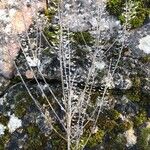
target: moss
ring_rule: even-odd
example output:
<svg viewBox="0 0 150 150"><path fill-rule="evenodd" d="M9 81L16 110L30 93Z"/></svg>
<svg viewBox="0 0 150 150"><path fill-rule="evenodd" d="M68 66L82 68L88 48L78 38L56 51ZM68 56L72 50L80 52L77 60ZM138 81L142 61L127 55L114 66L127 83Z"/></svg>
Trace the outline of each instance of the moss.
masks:
<svg viewBox="0 0 150 150"><path fill-rule="evenodd" d="M136 28L142 26L144 23L146 17L145 14L140 15L142 16L137 16L133 18L130 22L132 28Z"/></svg>
<svg viewBox="0 0 150 150"><path fill-rule="evenodd" d="M50 25L50 26L45 28L43 32L44 32L44 34L51 45L55 45L59 43L59 32L58 34L59 30L59 26L54 25Z"/></svg>
<svg viewBox="0 0 150 150"><path fill-rule="evenodd" d="M82 147L86 144L84 143L88 143L86 145L86 147L91 148L92 148L100 144L101 143L103 138L105 134L104 130L100 130L102 129L98 128L97 132L92 134L91 131L92 131L91 129L93 128L94 122L90 121L85 127L83 132L83 136L82 134L79 144L79 150L82 149L84 148ZM88 136L91 135L90 137Z"/></svg>
<svg viewBox="0 0 150 150"><path fill-rule="evenodd" d="M87 146L89 147L93 147L101 143L103 138L105 134L105 132L104 131L99 129L95 134L92 134L88 141Z"/></svg>
<svg viewBox="0 0 150 150"><path fill-rule="evenodd" d="M33 138L37 138L36 137L39 133L40 131L38 127L36 125L32 124L26 128L28 135Z"/></svg>
<svg viewBox="0 0 150 150"><path fill-rule="evenodd" d="M55 13L56 15L56 9L52 7L46 10L45 11L45 17L46 15L50 22L51 20L52 22L52 18L53 20Z"/></svg>
<svg viewBox="0 0 150 150"><path fill-rule="evenodd" d="M19 118L23 117L26 113L27 109L27 105L26 107L23 102L19 102L18 104L17 102L17 106L16 104L14 112L15 116L17 116Z"/></svg>
<svg viewBox="0 0 150 150"><path fill-rule="evenodd" d="M110 149L115 150L125 150L126 148L125 149L126 145L126 138L122 135L118 135L114 141L113 145L112 143L112 148Z"/></svg>
<svg viewBox="0 0 150 150"><path fill-rule="evenodd" d="M14 77L11 81L11 85L15 85L17 83L21 82L21 80L19 76Z"/></svg>
<svg viewBox="0 0 150 150"><path fill-rule="evenodd" d="M135 12L136 10L136 14L132 14L133 13L129 14L132 16L130 20L127 20L127 18L124 16L127 15L122 13L119 17L120 21L123 23L127 22L126 21L126 19L128 24L130 24L128 25L132 27L130 28L135 28L139 27L143 25L146 18L147 13L146 9L145 11L141 2L134 2L136 8ZM134 13L134 11L132 12Z"/></svg>
<svg viewBox="0 0 150 150"><path fill-rule="evenodd" d="M141 95L139 90L130 90L126 91L126 96L129 100L133 101L138 102L140 101L140 97Z"/></svg>
<svg viewBox="0 0 150 150"><path fill-rule="evenodd" d="M150 55L146 55L145 57L141 57L140 60L143 64L150 63Z"/></svg>
<svg viewBox="0 0 150 150"><path fill-rule="evenodd" d="M142 128L140 135L139 135L137 140L137 144L139 148L139 149L144 150L149 150L150 148L150 137L149 139L150 135L150 128L144 128L143 130Z"/></svg>
<svg viewBox="0 0 150 150"><path fill-rule="evenodd" d="M141 81L140 77L136 76L135 76L131 79L132 81L134 89L135 88L140 88L141 86Z"/></svg>
<svg viewBox="0 0 150 150"><path fill-rule="evenodd" d="M6 143L8 142L10 138L10 134L8 130L5 130L4 135L0 136L0 150L4 150L5 148Z"/></svg>
<svg viewBox="0 0 150 150"><path fill-rule="evenodd" d="M88 54L88 50L87 49L83 49L77 48L76 50L76 54L75 55L83 59L84 57L85 59L87 52Z"/></svg>
<svg viewBox="0 0 150 150"><path fill-rule="evenodd" d="M91 135L86 145L86 147L91 148L92 148L98 145L102 142L103 136L104 138L105 132L103 130L99 129L97 132ZM81 137L79 149L82 149L84 144L85 144L88 138L89 134L89 132L85 132L87 133L84 133L82 137Z"/></svg>
<svg viewBox="0 0 150 150"><path fill-rule="evenodd" d="M117 130L116 128L117 132L122 133L130 129L133 125L134 124L130 121L124 121L122 122L117 125Z"/></svg>
<svg viewBox="0 0 150 150"><path fill-rule="evenodd" d="M98 97L99 96L99 92L94 92L96 93L92 93L90 101L92 104L93 105L95 105Z"/></svg>
<svg viewBox="0 0 150 150"><path fill-rule="evenodd" d="M8 116L0 115L0 123L1 123L6 126L7 126L9 119L9 117Z"/></svg>
<svg viewBox="0 0 150 150"><path fill-rule="evenodd" d="M53 150L66 150L67 148L67 142L59 136L56 132L52 131L51 135L50 135L52 147ZM57 131L59 133L63 136L65 137L66 135L66 133L62 131L61 126L59 124L55 124L54 127Z"/></svg>
<svg viewBox="0 0 150 150"><path fill-rule="evenodd" d="M96 124L100 127L99 128L105 131L110 132L117 126L117 123L115 121L108 118L102 117L101 116L98 120L98 124Z"/></svg>
<svg viewBox="0 0 150 150"><path fill-rule="evenodd" d="M132 86L133 87L129 90L126 90L125 93L126 97L130 100L132 101L139 102L141 99L141 85L142 87L141 78L137 75L133 75L135 76L131 76Z"/></svg>
<svg viewBox="0 0 150 150"><path fill-rule="evenodd" d="M149 14L149 10L145 4L146 3L142 0L138 0L134 1L134 0L129 1L129 3L125 4L126 1L124 0L109 0L107 3L107 10L112 14L118 17L118 18L122 23L126 23L126 19L129 19L127 21L127 22L131 28L136 28L142 26L147 18L147 17L150 13ZM130 7L130 11L125 12L125 7L129 5ZM128 13L131 18L130 19L126 18L126 13ZM131 2L133 6L131 9L131 4L130 4Z"/></svg>
<svg viewBox="0 0 150 150"><path fill-rule="evenodd" d="M45 17L46 15L49 20L51 22L57 12L58 8L57 10L58 6L59 0L52 0L54 1L50 1L49 4L49 8L45 10Z"/></svg>
<svg viewBox="0 0 150 150"><path fill-rule="evenodd" d="M58 32L59 30L59 26L57 25L52 25L51 23L56 13L57 13L59 0L52 0L54 1L50 1L49 4L50 7L46 10L45 11L45 17L46 15L49 20L50 26L46 27L45 28L43 32L44 32L44 34L51 45L55 45L58 44L59 40L59 36ZM46 51L50 50L51 49L46 49Z"/></svg>
<svg viewBox="0 0 150 150"><path fill-rule="evenodd" d="M92 46L94 43L94 39L89 32L85 31L86 32L75 32L73 35L73 41L78 44L81 45L86 45L87 43L88 46Z"/></svg>
<svg viewBox="0 0 150 150"><path fill-rule="evenodd" d="M33 149L40 150L44 148L45 147L48 140L48 137L45 137L45 135L41 133L39 128L34 124L30 124L27 128L26 126L26 131L28 135L28 140L26 144L26 147L29 149Z"/></svg>
<svg viewBox="0 0 150 150"><path fill-rule="evenodd" d="M55 137L57 136L53 137L52 138L51 142L53 150L66 150L67 148L67 142L64 140L60 138L62 137L57 137L59 136ZM56 133L55 132L55 134L56 134Z"/></svg>
<svg viewBox="0 0 150 150"><path fill-rule="evenodd" d="M125 0L109 0L107 3L107 9L111 14L119 16L117 15L121 15L119 14L121 13L124 1Z"/></svg>
<svg viewBox="0 0 150 150"><path fill-rule="evenodd" d="M15 105L14 114L19 118L20 118L25 115L27 110L33 101L29 95L26 91L20 91L19 93L15 95L14 100L15 98Z"/></svg>
<svg viewBox="0 0 150 150"><path fill-rule="evenodd" d="M138 127L142 124L147 121L147 115L146 111L142 111L136 116L135 117L133 120L135 128L136 127Z"/></svg>
<svg viewBox="0 0 150 150"><path fill-rule="evenodd" d="M120 114L117 110L113 109L111 109L110 111L109 109L108 115L109 113L109 118L112 120L117 120L119 118Z"/></svg>

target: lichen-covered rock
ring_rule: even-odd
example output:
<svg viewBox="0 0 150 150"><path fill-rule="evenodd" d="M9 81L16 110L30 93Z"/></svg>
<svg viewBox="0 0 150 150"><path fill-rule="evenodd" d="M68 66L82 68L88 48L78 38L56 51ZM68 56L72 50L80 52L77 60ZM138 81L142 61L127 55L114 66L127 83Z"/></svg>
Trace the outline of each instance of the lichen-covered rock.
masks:
<svg viewBox="0 0 150 150"><path fill-rule="evenodd" d="M139 46L139 50L140 49L144 51L144 53L149 54L150 52L150 35L148 35L140 39L139 44L140 42Z"/></svg>
<svg viewBox="0 0 150 150"><path fill-rule="evenodd" d="M29 8L28 6L27 6L25 1L21 1L3 2L4 1L0 2L0 12L0 17L1 15L0 22L1 22L0 26L2 30L1 31L0 44L1 42L0 51L0 73L4 76L8 78L10 78L13 76L14 66L13 62L18 54L20 50L20 46L19 41L18 34L26 34L26 32L31 24L33 23L33 19L36 15L38 11L45 8L45 4L44 1L32 1ZM9 8L9 9L6 8L10 7Z"/></svg>
<svg viewBox="0 0 150 150"><path fill-rule="evenodd" d="M0 94L1 96L8 87L10 83L10 80L6 79L2 76L0 76Z"/></svg>

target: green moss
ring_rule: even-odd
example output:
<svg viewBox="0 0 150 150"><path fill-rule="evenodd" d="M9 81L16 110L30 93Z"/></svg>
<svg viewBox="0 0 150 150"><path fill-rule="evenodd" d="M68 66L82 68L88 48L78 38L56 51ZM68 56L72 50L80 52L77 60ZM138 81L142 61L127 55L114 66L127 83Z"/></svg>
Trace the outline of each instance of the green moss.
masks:
<svg viewBox="0 0 150 150"><path fill-rule="evenodd" d="M140 61L145 64L148 63L150 63L150 55L146 55L145 57L140 58Z"/></svg>
<svg viewBox="0 0 150 150"><path fill-rule="evenodd" d="M116 132L122 133L130 129L133 125L134 124L130 121L124 121L118 124L116 130L118 131Z"/></svg>
<svg viewBox="0 0 150 150"><path fill-rule="evenodd" d="M67 148L67 141L66 141L63 139L54 131L53 130L50 136L52 148L54 150L66 150ZM60 125L58 124L54 124L54 127L56 131L57 129L57 132L61 134L61 135L65 137L66 135L67 134L63 131L62 130Z"/></svg>
<svg viewBox="0 0 150 150"><path fill-rule="evenodd" d="M120 15L121 11L121 10L123 6L124 1L122 0L109 0L107 3L107 9L111 14L119 16L117 15Z"/></svg>
<svg viewBox="0 0 150 150"><path fill-rule="evenodd" d="M92 46L94 43L94 39L89 32L85 31L86 32L75 32L73 36L73 41L78 44L82 45L86 45L87 43L88 46Z"/></svg>
<svg viewBox="0 0 150 150"><path fill-rule="evenodd" d="M19 93L15 95L14 100L15 98L15 105L14 114L19 118L20 118L25 115L28 108L31 104L33 101L29 95L26 91L20 91Z"/></svg>
<svg viewBox="0 0 150 150"><path fill-rule="evenodd" d="M140 100L140 95L141 95L139 90L130 90L126 91L126 96L129 100L137 102L141 101Z"/></svg>
<svg viewBox="0 0 150 150"><path fill-rule="evenodd" d="M105 131L110 132L117 126L117 123L115 121L105 117L99 117L98 122L98 124L96 124L100 127L99 128Z"/></svg>
<svg viewBox="0 0 150 150"><path fill-rule="evenodd" d="M27 106L25 106L23 102L19 102L18 104L17 102L17 106L16 104L14 112L15 116L17 116L19 118L20 118L25 115L27 110Z"/></svg>
<svg viewBox="0 0 150 150"><path fill-rule="evenodd" d="M26 147L29 149L33 149L40 150L44 148L45 147L48 140L48 137L45 137L45 135L41 133L39 128L34 124L30 124L27 128L26 126L26 131L28 135L28 140L26 144Z"/></svg>
<svg viewBox="0 0 150 150"><path fill-rule="evenodd" d="M9 117L8 116L0 115L0 123L1 123L6 126L7 126L9 119Z"/></svg>
<svg viewBox="0 0 150 150"><path fill-rule="evenodd" d="M142 124L147 121L147 115L146 111L143 111L141 112L136 116L135 117L133 120L135 128L136 127L138 127Z"/></svg>
<svg viewBox="0 0 150 150"><path fill-rule="evenodd" d="M112 120L117 120L119 118L120 114L119 112L114 109L110 109L112 110L109 110L108 115L109 113L109 118Z"/></svg>
<svg viewBox="0 0 150 150"><path fill-rule="evenodd" d="M32 124L26 128L28 135L33 138L37 138L36 137L39 133L40 131L38 127L36 125Z"/></svg>
<svg viewBox="0 0 150 150"><path fill-rule="evenodd" d="M141 86L141 81L140 77L136 76L135 76L131 78L133 85L134 88L140 88Z"/></svg>
<svg viewBox="0 0 150 150"><path fill-rule="evenodd" d="M52 0L54 1L50 1L49 4L50 7L46 10L45 9L45 14L49 20L50 26L46 27L45 28L43 32L44 32L44 34L51 45L55 45L58 44L59 40L59 35L58 30L59 32L59 26L57 25L52 25L51 23L56 13L57 13L59 0ZM51 49L46 49L46 51L50 50Z"/></svg>
<svg viewBox="0 0 150 150"><path fill-rule="evenodd" d="M112 143L112 147L111 150L125 150L126 148L125 149L126 145L125 147L126 143L126 138L122 135L116 135L118 136L114 139L114 143Z"/></svg>
<svg viewBox="0 0 150 150"><path fill-rule="evenodd" d="M96 146L101 143L103 138L105 134L105 132L104 131L99 129L96 133L91 135L86 145L86 147L91 148L95 147ZM89 132L85 132L87 133L84 133L82 137L81 137L79 149L82 149L88 138L89 134Z"/></svg>
<svg viewBox="0 0 150 150"><path fill-rule="evenodd" d="M146 9L142 8L144 7L142 2L139 1L131 3L134 4L133 9L132 7L131 12L128 12L130 17L131 17L128 21L128 18L126 18L126 13L122 13L119 17L120 21L123 23L125 23L127 20L127 22L131 28L136 28L142 26L146 18L147 13ZM130 3L127 5L131 5ZM125 5L124 6L125 8Z"/></svg>
<svg viewBox="0 0 150 150"><path fill-rule="evenodd" d="M59 26L54 25L50 25L50 26L45 28L43 32L44 32L44 34L51 45L55 45L59 43Z"/></svg>
<svg viewBox="0 0 150 150"><path fill-rule="evenodd" d="M142 128L140 135L138 137L137 144L139 148L139 149L144 150L150 150L150 128L144 128L143 130Z"/></svg>
<svg viewBox="0 0 150 150"><path fill-rule="evenodd" d="M135 75L133 76L131 76L132 86L133 87L129 90L126 90L125 93L126 97L130 100L132 101L139 102L141 99L141 87L142 83L141 82L141 78L139 76Z"/></svg>
<svg viewBox="0 0 150 150"><path fill-rule="evenodd" d="M50 7L49 8L45 10L45 17L46 15L49 20L51 22L57 12L58 8L57 10L58 6L59 0L52 0L54 1L50 1L49 4Z"/></svg>
<svg viewBox="0 0 150 150"><path fill-rule="evenodd" d="M88 143L86 145L86 147L91 148L93 148L102 142L102 140L105 134L104 130L101 130L99 127L97 131L98 132L96 132L92 134L91 132L94 124L92 121L90 122L86 125L84 129L83 134L81 137L79 144L79 150L82 149L84 148L82 147L86 144L84 143ZM90 137L88 136L91 135Z"/></svg>
<svg viewBox="0 0 150 150"><path fill-rule="evenodd" d="M11 85L15 85L17 83L21 82L21 81L20 77L17 76L15 77L11 80Z"/></svg>
<svg viewBox="0 0 150 150"><path fill-rule="evenodd" d="M50 21L52 21L53 18L56 13L57 9L56 11L56 8L52 7L50 8L46 10L45 9L45 14L49 20Z"/></svg>
<svg viewBox="0 0 150 150"><path fill-rule="evenodd" d="M140 15L142 16L137 16L132 19L131 19L130 23L132 27L132 28L136 28L142 26L144 23L146 16L145 14Z"/></svg>
<svg viewBox="0 0 150 150"><path fill-rule="evenodd" d="M83 49L77 48L76 50L76 54L75 55L83 59L83 57L84 59L89 51L87 49Z"/></svg>
<svg viewBox="0 0 150 150"><path fill-rule="evenodd" d="M148 15L150 14L149 11L149 10L145 4L146 3L142 0L135 0L137 1L132 0L127 2L127 6L125 2L125 0L109 0L107 3L107 10L112 14L118 17L119 20L123 23L128 23L128 26L132 28L136 28L142 26L145 21L146 20ZM130 7L130 11L126 11L125 8L126 7L130 6L128 7ZM128 18L125 16L128 15ZM132 9L131 7L132 4Z"/></svg>
<svg viewBox="0 0 150 150"><path fill-rule="evenodd" d="M105 132L104 131L99 129L95 134L92 134L88 141L87 146L90 147L94 147L102 142L103 136L104 138Z"/></svg>
<svg viewBox="0 0 150 150"><path fill-rule="evenodd" d="M52 145L53 150L66 150L67 148L67 142L64 140L60 138L62 137L57 137L59 136L55 137L52 137L51 143Z"/></svg>
<svg viewBox="0 0 150 150"><path fill-rule="evenodd" d="M8 130L5 130L4 134L5 132L5 134L1 136L0 137L0 150L4 150L5 148L6 143L8 142L10 138L10 134Z"/></svg>

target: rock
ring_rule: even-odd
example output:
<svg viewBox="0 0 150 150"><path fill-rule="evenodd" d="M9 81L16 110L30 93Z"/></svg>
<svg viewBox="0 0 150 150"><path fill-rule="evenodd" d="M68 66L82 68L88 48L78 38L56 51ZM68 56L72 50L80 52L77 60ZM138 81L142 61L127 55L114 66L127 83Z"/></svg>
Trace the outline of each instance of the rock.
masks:
<svg viewBox="0 0 150 150"><path fill-rule="evenodd" d="M40 60L37 58L36 57L32 58L28 56L27 55L26 60L30 67L39 67L40 65Z"/></svg>
<svg viewBox="0 0 150 150"><path fill-rule="evenodd" d="M1 19L0 17L1 25L0 23L1 32L0 43L2 43L0 47L0 71L2 75L8 78L10 78L13 76L14 66L13 62L18 54L20 50L20 45L19 41L18 34L26 34L26 32L31 24L33 23L33 18L35 18L37 14L38 11L46 7L44 1L32 1L31 3L31 7L27 7L23 0L21 1L14 1L0 2L0 13ZM9 7L9 10L6 8Z"/></svg>
<svg viewBox="0 0 150 150"><path fill-rule="evenodd" d="M0 76L0 95L3 94L3 93L8 87L10 83L10 80L6 79L2 76Z"/></svg>
<svg viewBox="0 0 150 150"><path fill-rule="evenodd" d="M73 3L72 4L70 0L69 2L64 1L63 4L64 5L63 10L62 16L63 18L63 23L62 21L63 26L68 28L72 31L76 32L89 30L94 29L96 29L100 23L99 30L102 31L106 31L110 29L112 27L116 26L118 22L116 23L115 24L116 20L113 18L108 16L105 9L106 5L106 1L98 1L94 0L86 1L82 0L84 1L76 1ZM99 13L101 13L101 18L99 18ZM100 12L98 10L99 8Z"/></svg>
<svg viewBox="0 0 150 150"><path fill-rule="evenodd" d="M3 136L4 134L4 132L6 128L3 124L0 123L0 138L2 134Z"/></svg>
<svg viewBox="0 0 150 150"><path fill-rule="evenodd" d="M127 44L131 49L132 50L132 54L134 57L135 58L143 57L144 56L149 53L148 47L149 43L148 44L150 33L149 29L150 27L150 23L148 23L146 24L140 28L132 31L133 32L128 33L131 35L128 37ZM145 41L146 40L148 41Z"/></svg>
<svg viewBox="0 0 150 150"><path fill-rule="evenodd" d="M117 72L114 76L114 80L115 88L118 89L126 90L131 88L132 87L132 83L131 79L126 77L126 78L122 75L118 73Z"/></svg>
<svg viewBox="0 0 150 150"><path fill-rule="evenodd" d="M21 120L16 117L15 115L12 115L11 114L10 119L8 123L9 132L12 133L13 132L18 128L22 126L22 124Z"/></svg>
<svg viewBox="0 0 150 150"><path fill-rule="evenodd" d="M138 47L142 50L145 52L143 53L149 54L150 52L150 35L148 35L140 39L139 43L140 43Z"/></svg>
<svg viewBox="0 0 150 150"><path fill-rule="evenodd" d="M30 79L34 78L34 72L30 70L27 70L25 74L28 79Z"/></svg>
<svg viewBox="0 0 150 150"><path fill-rule="evenodd" d="M115 105L115 109L117 110L124 115L132 116L136 116L134 115L138 114L139 110L139 108L138 104L134 103L127 98L126 96L123 96L120 101L118 101Z"/></svg>
<svg viewBox="0 0 150 150"><path fill-rule="evenodd" d="M95 62L95 67L100 70L103 70L104 69L106 64L103 62Z"/></svg>
<svg viewBox="0 0 150 150"><path fill-rule="evenodd" d="M137 142L137 137L135 136L135 132L133 128L132 128L128 130L124 133L124 134L126 138L127 142L126 145L127 147L131 147L135 145Z"/></svg>

